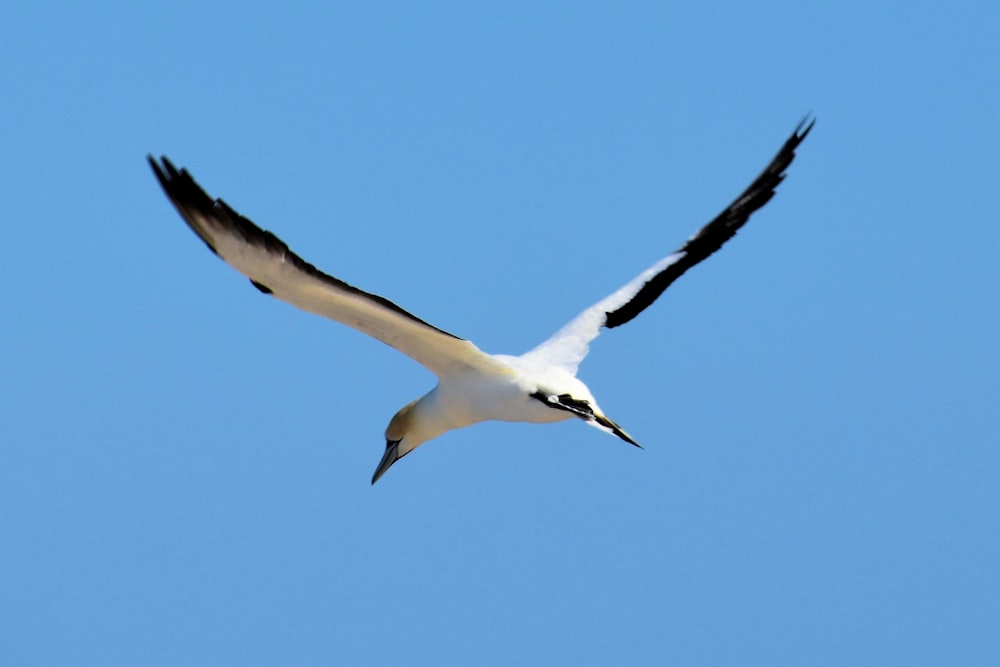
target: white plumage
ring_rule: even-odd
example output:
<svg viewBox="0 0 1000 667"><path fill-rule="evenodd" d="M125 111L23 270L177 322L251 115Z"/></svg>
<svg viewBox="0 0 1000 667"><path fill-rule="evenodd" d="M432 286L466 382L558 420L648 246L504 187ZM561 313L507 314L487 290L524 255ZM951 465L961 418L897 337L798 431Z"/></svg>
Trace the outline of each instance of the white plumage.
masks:
<svg viewBox="0 0 1000 667"><path fill-rule="evenodd" d="M677 277L721 247L774 193L801 142L816 122L802 122L761 174L732 204L695 234L683 246L577 316L547 340L522 356L488 355L469 342L429 324L382 297L358 289L319 270L296 255L281 240L235 212L223 200L210 198L184 169L178 170L165 158L148 160L161 186L189 226L218 256L248 278L259 290L303 309L348 325L399 350L432 371L439 379L433 391L403 407L391 420L385 432L386 449L371 481L376 482L394 462L421 444L448 431L488 420L546 423L577 417L638 447L629 435L603 413L590 391L575 375L599 330L623 325L652 303Z"/></svg>

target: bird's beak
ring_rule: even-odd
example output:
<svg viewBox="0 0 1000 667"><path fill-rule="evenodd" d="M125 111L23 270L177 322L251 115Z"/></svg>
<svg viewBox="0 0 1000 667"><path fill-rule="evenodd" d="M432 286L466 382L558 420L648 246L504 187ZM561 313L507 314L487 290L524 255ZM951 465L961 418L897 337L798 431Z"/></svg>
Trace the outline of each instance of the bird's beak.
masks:
<svg viewBox="0 0 1000 667"><path fill-rule="evenodd" d="M400 457L398 450L400 440L393 441L387 440L385 452L374 473L371 483L374 484Z"/></svg>

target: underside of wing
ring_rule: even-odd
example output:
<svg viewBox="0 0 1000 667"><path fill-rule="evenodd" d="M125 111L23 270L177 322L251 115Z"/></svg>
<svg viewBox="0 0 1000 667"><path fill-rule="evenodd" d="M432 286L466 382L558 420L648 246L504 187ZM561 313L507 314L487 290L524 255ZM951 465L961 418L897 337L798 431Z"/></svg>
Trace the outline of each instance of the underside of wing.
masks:
<svg viewBox="0 0 1000 667"><path fill-rule="evenodd" d="M491 363L490 358L469 341L459 338L420 319L383 297L365 292L319 270L293 253L283 241L239 214L220 199L213 199L201 189L186 170L178 170L164 156L159 162L150 156L149 162L161 186L188 225L216 255L249 279L258 290L310 312L327 317L363 332L404 353L440 376L469 367L480 367Z"/></svg>
<svg viewBox="0 0 1000 667"><path fill-rule="evenodd" d="M761 174L723 211L695 234L679 249L661 260L615 292L584 311L549 339L524 356L536 356L558 365L575 374L579 364L586 355L591 341L598 335L602 327L613 328L628 322L653 303L672 283L689 269L711 255L736 234L754 212L766 204L774 195L795 155L795 150L812 129L815 121L807 119L802 121Z"/></svg>

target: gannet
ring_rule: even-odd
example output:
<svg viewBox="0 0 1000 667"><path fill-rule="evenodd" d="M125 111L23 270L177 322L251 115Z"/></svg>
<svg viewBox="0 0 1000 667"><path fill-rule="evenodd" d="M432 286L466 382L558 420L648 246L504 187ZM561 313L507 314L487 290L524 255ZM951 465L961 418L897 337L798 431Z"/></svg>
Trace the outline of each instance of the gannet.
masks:
<svg viewBox="0 0 1000 667"><path fill-rule="evenodd" d="M212 199L184 169L179 170L166 158L146 157L158 181L186 223L216 255L246 277L258 290L306 311L326 317L356 329L402 352L438 376L438 384L430 392L404 406L392 417L385 431L386 448L370 482L374 484L394 463L424 443L447 432L487 420L539 423L549 423L578 418L637 447L641 445L605 414L586 385L576 377L578 368L601 329L622 326L652 304L675 279L719 249L746 223L750 215L770 200L800 145L816 122L807 118L800 123L761 174L727 208L687 240L678 250L664 257L616 291L592 305L535 348L519 356L485 353L471 342L428 323L381 296L364 291L323 272L293 253L281 239L245 218L220 199Z"/></svg>

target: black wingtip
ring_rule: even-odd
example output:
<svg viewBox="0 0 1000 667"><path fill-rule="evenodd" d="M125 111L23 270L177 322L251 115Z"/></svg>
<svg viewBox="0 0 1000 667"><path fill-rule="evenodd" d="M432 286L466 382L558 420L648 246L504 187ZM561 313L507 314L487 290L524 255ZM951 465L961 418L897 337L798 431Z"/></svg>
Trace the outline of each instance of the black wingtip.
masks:
<svg viewBox="0 0 1000 667"><path fill-rule="evenodd" d="M161 166L157 161L152 154L147 154L147 161L154 174L161 185L165 187L165 184L167 180L166 174Z"/></svg>
<svg viewBox="0 0 1000 667"><path fill-rule="evenodd" d="M147 154L147 161L158 178L161 182L170 180L177 177L180 174L176 168L165 155L161 155L159 160L151 154Z"/></svg>
<svg viewBox="0 0 1000 667"><path fill-rule="evenodd" d="M645 449L637 442L614 421L604 415L594 413L594 419L598 424L612 432L616 436L628 443L640 449Z"/></svg>
<svg viewBox="0 0 1000 667"><path fill-rule="evenodd" d="M605 314L604 327L613 328L628 322L654 302L672 282L685 272L715 252L739 231L752 214L772 199L778 186L784 179L786 170L795 158L796 150L816 124L811 112L803 118L766 167L757 177L732 203L710 222L695 233L678 252L680 257L647 282L630 301Z"/></svg>
<svg viewBox="0 0 1000 667"><path fill-rule="evenodd" d="M816 119L811 111L805 115L796 128L793 135L799 143L806 138L816 123Z"/></svg>
<svg viewBox="0 0 1000 667"><path fill-rule="evenodd" d="M164 192L189 226L204 243L213 254L219 256L218 251L207 234L196 221L192 215L193 210L206 214L214 210L215 203L195 182L185 169L178 170L164 154L158 160L151 154L147 154L147 160L156 178Z"/></svg>

